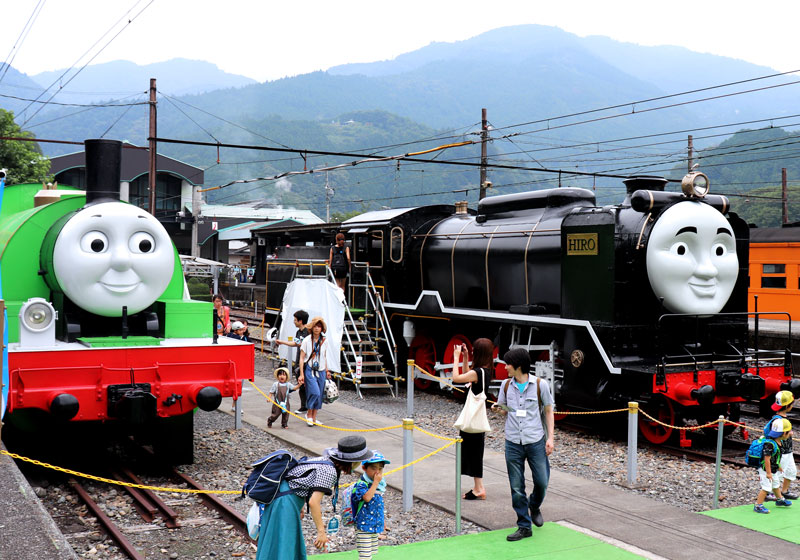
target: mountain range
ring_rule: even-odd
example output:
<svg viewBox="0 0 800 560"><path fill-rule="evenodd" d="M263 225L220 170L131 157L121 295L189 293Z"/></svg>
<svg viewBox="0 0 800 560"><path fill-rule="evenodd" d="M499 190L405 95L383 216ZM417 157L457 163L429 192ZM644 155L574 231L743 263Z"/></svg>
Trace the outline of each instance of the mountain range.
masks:
<svg viewBox="0 0 800 560"><path fill-rule="evenodd" d="M432 44L392 60L336 66L328 70L262 83L223 73L209 63L179 60L141 67L122 61L87 67L71 84L70 101L84 95L115 99L146 90L150 76L158 79L159 98L158 136L189 140L366 153L397 154L464 139L476 139L481 108L487 108L494 137L517 131L526 134L492 142L489 154L509 164L594 171L637 166L621 163L563 162L574 150L553 148L576 142L601 144L610 140L734 124L719 130L732 135L737 123L785 117L796 112L796 89L788 86L723 97L737 91L760 88L760 81L701 91L705 88L776 74L774 70L735 59L694 52L675 46L645 47L597 36L582 38L552 26L522 25L496 29L464 41ZM393 163L372 167L368 177L364 166L331 173L328 179L338 189L332 203L342 212L405 203L401 196L430 195L413 203L453 201L453 190L476 187L478 170ZM103 135L144 145L147 134L147 106L99 108L78 113L74 108L48 107L26 125L40 137L78 140ZM160 144L161 152L205 168L207 186L238 179L264 177L299 168L351 161L340 158L295 158L261 151L239 151ZM276 188L274 181L263 181L208 193L222 202L261 197L280 203L305 203L323 214L324 184L318 176L292 177L290 187ZM557 184L552 176L518 171L491 171L490 178L505 191ZM62 73L57 71L30 77L14 73L20 88L42 87ZM470 146L438 155L439 159L478 158L479 147ZM704 149L722 140L696 134L695 147ZM0 107L18 111L19 101L0 96ZM70 150L58 145L42 145L46 153L55 154ZM778 76L769 85L790 83L790 78ZM697 93L679 98L666 95L689 90ZM433 139L410 147L402 144L423 138ZM663 149L685 153L685 133L683 145ZM32 96L33 89L15 92L18 97ZM0 85L0 95L7 94L7 78ZM620 182L598 179L596 187ZM717 99L684 104L687 100L713 97ZM567 118L557 117L593 111ZM658 107L676 105L667 111Z"/></svg>

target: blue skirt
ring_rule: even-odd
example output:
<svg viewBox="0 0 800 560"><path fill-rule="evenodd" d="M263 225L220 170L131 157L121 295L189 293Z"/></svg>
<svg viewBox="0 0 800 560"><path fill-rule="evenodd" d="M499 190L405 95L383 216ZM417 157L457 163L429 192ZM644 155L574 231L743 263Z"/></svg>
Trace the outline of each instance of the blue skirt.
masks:
<svg viewBox="0 0 800 560"><path fill-rule="evenodd" d="M306 560L307 556L304 537L302 531L300 512L304 504L304 500L293 493L278 497L266 507L262 515L259 533L256 560ZM287 481L281 481L280 492L288 491L289 487Z"/></svg>
<svg viewBox="0 0 800 560"><path fill-rule="evenodd" d="M318 410L322 408L324 394L327 375L325 370L318 371L318 376L315 377L310 366L306 365L304 370L306 393L306 405L309 410Z"/></svg>

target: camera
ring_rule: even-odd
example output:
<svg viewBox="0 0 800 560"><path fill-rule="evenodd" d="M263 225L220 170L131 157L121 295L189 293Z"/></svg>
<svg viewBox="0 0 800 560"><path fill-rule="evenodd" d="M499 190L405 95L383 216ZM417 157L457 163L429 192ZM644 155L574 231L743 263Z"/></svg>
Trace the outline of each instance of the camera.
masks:
<svg viewBox="0 0 800 560"><path fill-rule="evenodd" d="M0 180L6 179L7 177L7 170L6 168L2 168L1 170L0 168Z"/></svg>
<svg viewBox="0 0 800 560"><path fill-rule="evenodd" d="M313 361L311 365L312 370L317 371L319 370L319 362L317 361Z"/></svg>

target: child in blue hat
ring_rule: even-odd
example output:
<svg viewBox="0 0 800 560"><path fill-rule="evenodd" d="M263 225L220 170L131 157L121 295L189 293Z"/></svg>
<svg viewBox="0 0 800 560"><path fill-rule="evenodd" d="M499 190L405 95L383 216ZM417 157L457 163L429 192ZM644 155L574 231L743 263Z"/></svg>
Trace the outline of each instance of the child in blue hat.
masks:
<svg viewBox="0 0 800 560"><path fill-rule="evenodd" d="M378 551L378 535L384 531L384 503L383 496L386 486L383 476L384 465L391 463L378 451L373 451L373 456L362 462L364 473L352 489L351 498L351 504L356 532L358 556L359 560L370 560Z"/></svg>

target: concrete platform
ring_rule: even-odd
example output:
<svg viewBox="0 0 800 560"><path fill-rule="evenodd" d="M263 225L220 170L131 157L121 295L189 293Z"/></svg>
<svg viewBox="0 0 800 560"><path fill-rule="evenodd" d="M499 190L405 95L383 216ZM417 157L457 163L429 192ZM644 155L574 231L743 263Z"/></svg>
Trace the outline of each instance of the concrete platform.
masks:
<svg viewBox="0 0 800 560"><path fill-rule="evenodd" d="M786 541L613 488L597 482L554 470L542 510L545 522L559 522L620 546L629 546L645 557L694 560L698 558L724 560L752 558L754 550L769 551L769 556L794 555L800 554L800 546ZM317 418L326 425L310 427L297 418L291 416L288 429L268 429L271 434L312 454L320 454L324 448L332 446L351 429L361 430L401 424L402 419L384 417L337 402L323 407ZM504 456L487 448L484 461L484 481L487 491L487 501L461 501L462 517L488 529L515 529L516 517L511 506ZM413 466L415 497L450 512L455 512L455 450L451 447ZM246 381L241 404L243 421L265 430L271 404ZM402 428L388 431L363 433L370 447L381 451L392 461L391 468L402 465ZM414 430L414 457L418 458L448 443ZM387 485L402 490L402 473L386 476ZM272 384L263 378L256 378L257 385L266 393ZM471 487L471 478L462 477L462 489ZM229 413L230 408L227 401L222 408Z"/></svg>
<svg viewBox="0 0 800 560"><path fill-rule="evenodd" d="M0 559L29 560L74 560L78 558L12 459L6 455L0 454L0 514Z"/></svg>

